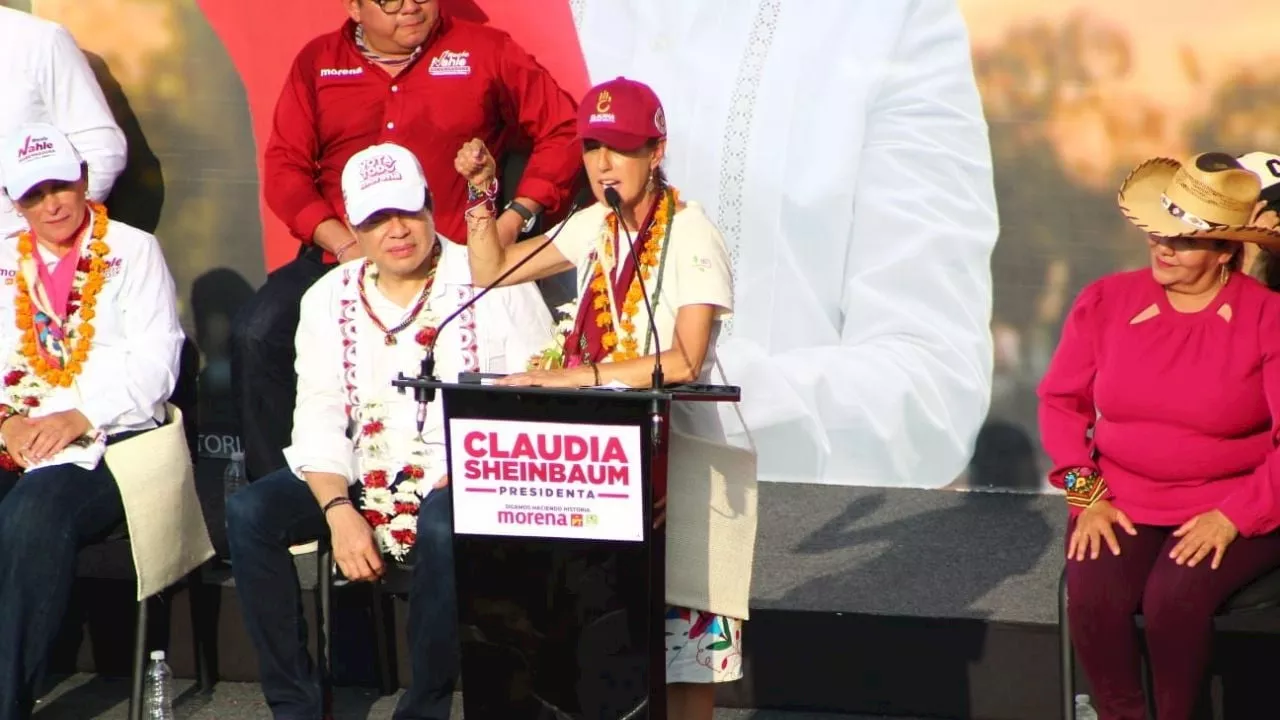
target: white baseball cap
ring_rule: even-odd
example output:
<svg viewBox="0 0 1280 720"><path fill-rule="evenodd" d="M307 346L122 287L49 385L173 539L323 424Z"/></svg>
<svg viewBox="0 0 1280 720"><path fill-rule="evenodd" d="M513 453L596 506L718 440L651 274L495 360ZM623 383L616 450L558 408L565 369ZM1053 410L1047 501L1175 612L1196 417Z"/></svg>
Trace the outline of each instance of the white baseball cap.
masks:
<svg viewBox="0 0 1280 720"><path fill-rule="evenodd" d="M1256 174L1261 180L1261 199L1270 203L1280 202L1280 155L1259 151L1245 154L1237 157L1242 166Z"/></svg>
<svg viewBox="0 0 1280 720"><path fill-rule="evenodd" d="M345 165L342 175L341 184L348 220L354 226L362 223L380 210L397 210L413 213L421 211L425 205L428 186L421 164L413 153L399 145L386 143L369 147L354 154Z"/></svg>
<svg viewBox="0 0 1280 720"><path fill-rule="evenodd" d="M43 123L28 123L21 126L4 140L0 148L0 178L8 195L16 201L40 183L52 180L68 182L75 182L82 177L82 157L67 137L54 126Z"/></svg>

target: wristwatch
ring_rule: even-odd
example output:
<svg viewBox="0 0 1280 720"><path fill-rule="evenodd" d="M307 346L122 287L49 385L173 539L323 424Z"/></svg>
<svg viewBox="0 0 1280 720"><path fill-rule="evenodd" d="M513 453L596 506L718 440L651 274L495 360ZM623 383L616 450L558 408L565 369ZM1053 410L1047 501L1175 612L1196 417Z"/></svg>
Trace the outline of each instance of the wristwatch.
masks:
<svg viewBox="0 0 1280 720"><path fill-rule="evenodd" d="M510 201L504 210L510 210L515 212L524 219L524 223L521 229L521 234L525 234L531 232L536 222L536 214L521 204L515 201Z"/></svg>

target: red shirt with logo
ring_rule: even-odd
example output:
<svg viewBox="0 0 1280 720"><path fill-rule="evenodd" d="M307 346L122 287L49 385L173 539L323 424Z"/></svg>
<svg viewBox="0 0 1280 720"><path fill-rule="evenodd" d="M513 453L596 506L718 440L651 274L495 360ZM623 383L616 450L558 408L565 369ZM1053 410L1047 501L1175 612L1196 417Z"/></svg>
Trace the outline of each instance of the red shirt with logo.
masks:
<svg viewBox="0 0 1280 720"><path fill-rule="evenodd" d="M442 17L417 58L394 78L360 52L354 41L355 24L349 20L339 31L317 37L298 54L277 105L271 137L264 155L264 194L266 203L298 239L309 243L316 227L324 220L346 218L339 179L345 163L356 151L388 141L409 148L421 162L430 187L438 232L457 243L465 243L466 183L453 166L459 148L471 138L482 138L496 158L511 150L530 150L530 158L514 194L540 203L552 220L565 210L581 160L575 129L575 103L556 83L550 74L504 32L455 18Z"/></svg>

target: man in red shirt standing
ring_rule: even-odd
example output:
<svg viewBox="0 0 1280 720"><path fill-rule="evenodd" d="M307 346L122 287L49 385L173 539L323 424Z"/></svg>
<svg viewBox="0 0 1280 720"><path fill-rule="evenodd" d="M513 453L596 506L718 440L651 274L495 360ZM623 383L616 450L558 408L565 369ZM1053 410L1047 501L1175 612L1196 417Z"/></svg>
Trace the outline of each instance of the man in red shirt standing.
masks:
<svg viewBox="0 0 1280 720"><path fill-rule="evenodd" d="M298 54L277 104L271 138L265 151L264 192L266 203L302 244L298 258L271 273L263 287L240 311L232 330L232 379L249 477L260 477L285 465L282 450L290 441L295 388L294 339L302 294L335 263L359 257L355 239L341 219L346 215L339 179L346 161L359 149L391 141L409 148L418 158L433 189L438 232L454 242L465 242L466 184L452 167L457 148L477 136L500 153L528 151L529 160L498 223L503 242L510 243L534 227L540 216L552 221L565 212L581 164L574 131L575 104L546 70L504 32L441 14L438 0L343 0L351 18L339 30L315 38Z"/></svg>

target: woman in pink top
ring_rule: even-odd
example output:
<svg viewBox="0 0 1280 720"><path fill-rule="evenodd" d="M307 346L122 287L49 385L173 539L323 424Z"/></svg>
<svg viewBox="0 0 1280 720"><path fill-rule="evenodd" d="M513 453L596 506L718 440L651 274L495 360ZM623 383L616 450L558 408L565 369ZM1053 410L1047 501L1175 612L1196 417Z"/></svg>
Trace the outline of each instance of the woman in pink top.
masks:
<svg viewBox="0 0 1280 720"><path fill-rule="evenodd" d="M1245 242L1280 247L1280 231L1247 226L1260 192L1260 180L1229 155L1210 152L1183 164L1169 159L1148 160L1131 173L1118 194L1121 210L1148 235L1151 269L1114 274L1087 286L1070 310L1058 348L1039 389L1041 439L1053 463L1052 482L1065 489L1071 518L1067 546L1068 615L1077 653L1093 687L1101 719L1142 720L1145 714L1134 613L1143 612L1159 720L1190 718L1206 672L1214 611L1240 587L1280 564L1280 456L1280 296L1239 271Z"/></svg>

